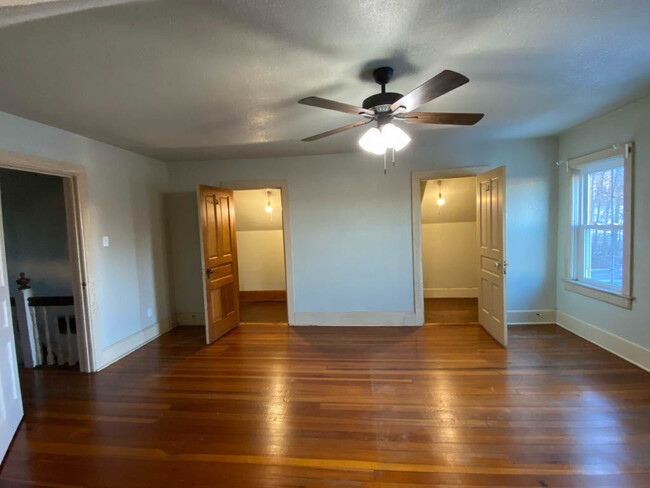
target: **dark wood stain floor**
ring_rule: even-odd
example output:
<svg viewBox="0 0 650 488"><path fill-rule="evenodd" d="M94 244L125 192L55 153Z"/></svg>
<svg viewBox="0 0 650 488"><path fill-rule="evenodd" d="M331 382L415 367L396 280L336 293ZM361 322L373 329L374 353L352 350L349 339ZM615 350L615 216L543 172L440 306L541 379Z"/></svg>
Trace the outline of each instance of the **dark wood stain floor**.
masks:
<svg viewBox="0 0 650 488"><path fill-rule="evenodd" d="M469 323L474 324L478 323L478 298L425 298L424 302L425 324L439 324L448 323L467 324Z"/></svg>
<svg viewBox="0 0 650 488"><path fill-rule="evenodd" d="M182 327L174 330L96 375L59 371L23 371L21 378L27 414L0 472L0 486L5 487L399 487L650 487L650 374L554 325L512 327L509 350L502 349L479 326L438 325L419 328L321 327L294 328L278 325L248 325L237 328L212 346L203 345L203 328Z"/></svg>

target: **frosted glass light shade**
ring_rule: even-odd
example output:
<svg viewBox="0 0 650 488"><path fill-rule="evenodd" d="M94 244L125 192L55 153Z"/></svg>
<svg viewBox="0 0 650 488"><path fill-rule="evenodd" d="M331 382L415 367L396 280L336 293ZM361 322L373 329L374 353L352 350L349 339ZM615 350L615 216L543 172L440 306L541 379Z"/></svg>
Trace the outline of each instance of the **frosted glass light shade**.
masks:
<svg viewBox="0 0 650 488"><path fill-rule="evenodd" d="M386 145L382 133L379 129L375 128L371 128L363 135L359 141L359 145L366 151L379 155L383 155L386 150Z"/></svg>
<svg viewBox="0 0 650 488"><path fill-rule="evenodd" d="M392 148L398 151L406 146L411 140L409 136L402 130L396 126L391 123L387 123L381 127L381 133L383 137L384 142L387 148Z"/></svg>

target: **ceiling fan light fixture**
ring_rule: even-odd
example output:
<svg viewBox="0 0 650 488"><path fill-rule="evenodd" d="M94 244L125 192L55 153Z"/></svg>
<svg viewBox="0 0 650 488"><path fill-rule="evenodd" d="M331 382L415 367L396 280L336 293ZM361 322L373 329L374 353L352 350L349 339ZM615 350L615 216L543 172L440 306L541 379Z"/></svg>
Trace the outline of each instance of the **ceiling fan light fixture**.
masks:
<svg viewBox="0 0 650 488"><path fill-rule="evenodd" d="M360 138L359 143L362 149L363 149L374 154L381 155L385 154L386 148L387 148L386 143L381 131L377 128L374 127L370 129Z"/></svg>
<svg viewBox="0 0 650 488"><path fill-rule="evenodd" d="M385 123L381 128L381 133L384 141L387 148L391 148L398 151L405 147L411 140L411 139L403 130L391 123Z"/></svg>

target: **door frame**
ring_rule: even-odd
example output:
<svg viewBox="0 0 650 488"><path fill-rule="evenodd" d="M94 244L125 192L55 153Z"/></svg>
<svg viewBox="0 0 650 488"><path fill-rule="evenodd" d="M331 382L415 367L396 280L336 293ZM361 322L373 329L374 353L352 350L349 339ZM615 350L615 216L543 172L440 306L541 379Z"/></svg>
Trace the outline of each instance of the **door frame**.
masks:
<svg viewBox="0 0 650 488"><path fill-rule="evenodd" d="M293 278L291 234L288 183L286 180L262 180L246 181L239 180L237 181L222 181L220 185L221 187L230 189L235 191L242 190L276 189L281 190L282 216L284 250L285 272L285 280L287 295L287 301L288 323L290 326L295 325L294 295ZM235 216L237 210L235 205Z"/></svg>
<svg viewBox="0 0 650 488"><path fill-rule="evenodd" d="M414 302L415 320L417 325L423 325L425 320L424 315L424 299L422 251L421 226L421 198L420 189L421 181L475 176L491 168L486 165L479 166L469 166L463 167L415 171L411 172L412 196L412 233L413 255L413 282Z"/></svg>
<svg viewBox="0 0 650 488"><path fill-rule="evenodd" d="M96 357L97 347L96 326L97 320L94 296L92 256L87 250L86 242L90 242L91 238L89 226L89 210L86 168L82 165L8 151L0 150L0 168L43 174L61 177L63 181L66 218L66 227L72 275L72 289L74 301L80 371L88 374L97 370Z"/></svg>

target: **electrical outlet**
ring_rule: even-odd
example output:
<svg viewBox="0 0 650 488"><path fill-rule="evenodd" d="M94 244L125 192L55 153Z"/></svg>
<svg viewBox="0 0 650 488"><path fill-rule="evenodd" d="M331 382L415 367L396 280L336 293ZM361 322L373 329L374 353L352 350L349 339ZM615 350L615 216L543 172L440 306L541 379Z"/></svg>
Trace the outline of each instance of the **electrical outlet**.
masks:
<svg viewBox="0 0 650 488"><path fill-rule="evenodd" d="M147 315L150 319L153 315L153 312L151 308L147 308Z"/></svg>

